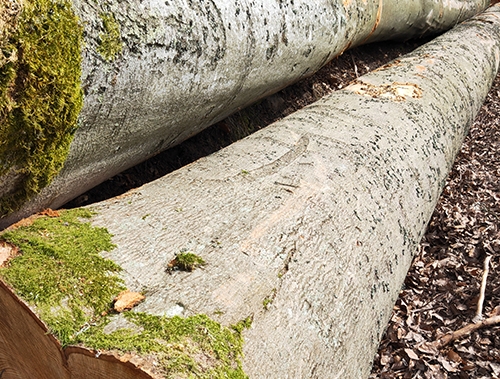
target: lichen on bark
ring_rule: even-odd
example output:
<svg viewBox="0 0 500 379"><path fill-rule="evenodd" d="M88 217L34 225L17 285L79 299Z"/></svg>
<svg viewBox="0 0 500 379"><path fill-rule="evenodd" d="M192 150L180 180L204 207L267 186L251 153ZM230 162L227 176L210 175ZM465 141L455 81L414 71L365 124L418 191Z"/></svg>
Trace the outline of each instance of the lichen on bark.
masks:
<svg viewBox="0 0 500 379"><path fill-rule="evenodd" d="M109 13L103 13L100 17L103 24L104 32L100 33L100 43L97 49L99 53L105 60L109 61L113 61L117 55L121 53L123 46L121 39L120 27L113 14Z"/></svg>
<svg viewBox="0 0 500 379"><path fill-rule="evenodd" d="M2 53L0 57L0 175L8 175L15 178L15 185L5 188L0 185L2 196L0 203L0 215L6 215L19 208L24 202L49 184L63 166L74 134L77 128L77 119L82 106L82 92L80 83L81 71L81 48L83 36L82 29L69 0L28 0L19 4L2 2L0 9L8 9L12 15L6 19L7 26L0 37L0 46Z"/></svg>

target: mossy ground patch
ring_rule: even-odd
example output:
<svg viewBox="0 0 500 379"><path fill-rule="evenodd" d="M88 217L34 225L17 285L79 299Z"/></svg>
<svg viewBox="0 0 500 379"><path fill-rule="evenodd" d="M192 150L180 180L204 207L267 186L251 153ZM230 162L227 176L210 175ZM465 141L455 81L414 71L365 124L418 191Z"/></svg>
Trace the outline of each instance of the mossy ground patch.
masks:
<svg viewBox="0 0 500 379"><path fill-rule="evenodd" d="M23 203L50 183L62 167L66 158L73 135L77 127L77 119L82 106L82 92L80 83L81 71L81 63L82 29L69 0L25 0L19 11L7 20L10 27L3 30L0 42L1 57L0 62L0 178L7 176L16 183L0 198L0 218L19 208Z"/></svg>

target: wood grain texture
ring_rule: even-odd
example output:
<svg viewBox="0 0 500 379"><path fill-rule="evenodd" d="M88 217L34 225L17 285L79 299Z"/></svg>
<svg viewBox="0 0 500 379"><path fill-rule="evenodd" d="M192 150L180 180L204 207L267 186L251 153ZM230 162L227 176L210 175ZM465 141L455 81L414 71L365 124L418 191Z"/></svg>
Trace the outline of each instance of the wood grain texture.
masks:
<svg viewBox="0 0 500 379"><path fill-rule="evenodd" d="M28 378L51 379L57 378L64 379L69 379L70 375L67 366L65 357L58 343L53 336L49 334L45 326L28 307L25 303L19 300L4 283L0 280L0 370L2 379L23 379Z"/></svg>
<svg viewBox="0 0 500 379"><path fill-rule="evenodd" d="M95 351L90 351L82 348L70 347L65 350L71 375L71 379L86 379L90 377L97 379L159 379L163 377L156 374L150 370L150 366L145 360L131 354L124 355L120 358L110 354L101 354Z"/></svg>

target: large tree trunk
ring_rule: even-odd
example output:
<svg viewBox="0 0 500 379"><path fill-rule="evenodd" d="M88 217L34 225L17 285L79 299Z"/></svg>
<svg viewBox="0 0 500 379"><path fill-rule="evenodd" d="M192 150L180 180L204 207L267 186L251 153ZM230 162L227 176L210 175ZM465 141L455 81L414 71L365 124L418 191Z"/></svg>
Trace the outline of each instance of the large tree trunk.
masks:
<svg viewBox="0 0 500 379"><path fill-rule="evenodd" d="M29 0L16 7L10 2L8 25L20 26L1 34L0 44L7 55L0 57L1 68L5 78L0 84L0 142L0 227L49 206L57 207L113 175L187 138L235 111L312 73L349 47L370 41L392 38L406 38L445 30L488 6L487 0L366 1L302 1L288 2L211 0L207 1L76 1L55 6L56 0ZM83 31L78 26L71 9L78 15ZM84 96L81 110L80 81ZM83 52L80 61L78 44Z"/></svg>
<svg viewBox="0 0 500 379"><path fill-rule="evenodd" d="M500 5L487 11L413 52L360 79L353 84L223 150L123 196L93 206L92 226L75 221L86 210L75 210L36 219L2 233L4 267L0 272L8 286L0 285L0 370L5 378L70 378L201 377L244 377L241 368L252 378L367 378L373 356L409 266L460 145L497 72L500 58ZM96 251L109 250L103 255L121 267L125 287L134 292L142 292L146 298L129 313L116 301L114 313L107 309L109 300L123 288L115 276L118 267L100 262ZM191 252L205 260L204 266L182 272L181 252ZM27 334L40 341L41 363L32 359ZM61 356L51 334L46 334L37 317L43 320L55 336L67 346ZM66 268L67 257L73 255L82 264ZM244 359L241 367L239 336L244 333ZM252 327L242 332L242 319L252 317ZM234 330L221 328L200 313L226 326L237 324ZM95 226L105 227L113 236L114 250L105 231ZM30 312L16 297L21 295L35 313ZM182 338L170 339L180 329L185 330ZM186 323L173 331L171 323Z"/></svg>

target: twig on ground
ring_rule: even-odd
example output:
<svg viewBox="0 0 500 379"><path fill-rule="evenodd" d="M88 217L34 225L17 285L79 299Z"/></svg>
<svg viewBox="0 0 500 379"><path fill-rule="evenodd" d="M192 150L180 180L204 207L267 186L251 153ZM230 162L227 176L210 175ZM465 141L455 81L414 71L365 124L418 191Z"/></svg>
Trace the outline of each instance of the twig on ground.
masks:
<svg viewBox="0 0 500 379"><path fill-rule="evenodd" d="M482 312L483 310L483 306L485 295L485 291L487 282L487 278L489 271L489 263L492 257L493 256L489 255L485 258L484 265L484 269L483 273L479 299L478 298L478 303L476 315L473 320L474 324L482 320L483 318Z"/></svg>
<svg viewBox="0 0 500 379"><path fill-rule="evenodd" d="M500 314L480 321L478 322L469 324L462 328L456 331L448 333L432 343L435 348L440 349L452 342L465 336L469 335L473 332L483 327L495 325L500 323Z"/></svg>
<svg viewBox="0 0 500 379"><path fill-rule="evenodd" d="M483 305L485 296L485 292L489 270L489 264L492 256L488 255L485 259L484 264L484 268L481 285L476 315L473 320L473 322L458 330L448 333L431 343L433 348L440 349L454 341L469 335L473 332L484 327L494 325L500 323L500 315L495 315L486 319L483 318Z"/></svg>
<svg viewBox="0 0 500 379"><path fill-rule="evenodd" d="M359 77L358 70L357 66L354 59L354 56L351 50L350 52L351 58L353 63L355 75L357 79Z"/></svg>

